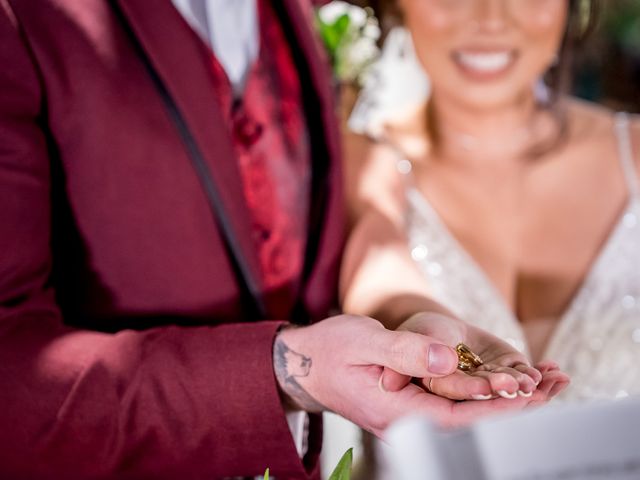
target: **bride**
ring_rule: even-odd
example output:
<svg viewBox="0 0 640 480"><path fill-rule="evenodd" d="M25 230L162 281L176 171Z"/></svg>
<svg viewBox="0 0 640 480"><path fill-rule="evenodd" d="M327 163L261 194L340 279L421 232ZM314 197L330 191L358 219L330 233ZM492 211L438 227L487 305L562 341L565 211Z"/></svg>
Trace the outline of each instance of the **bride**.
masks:
<svg viewBox="0 0 640 480"><path fill-rule="evenodd" d="M369 135L348 134L346 141L347 196L350 207L351 230L343 271L341 293L345 312L371 315L385 322L386 326L429 333L426 325L404 320L414 312L423 311L436 325L441 318L454 318L493 332L526 354L533 363L552 357L573 381L560 396L567 400L620 397L640 394L640 123L634 118L563 95L572 48L589 27L597 8L596 0L382 0L380 15L400 21L412 37L417 59L428 74L430 89L429 101L367 131ZM380 383L391 391L410 380L386 370ZM433 379L426 387L438 395L451 396L447 380Z"/></svg>

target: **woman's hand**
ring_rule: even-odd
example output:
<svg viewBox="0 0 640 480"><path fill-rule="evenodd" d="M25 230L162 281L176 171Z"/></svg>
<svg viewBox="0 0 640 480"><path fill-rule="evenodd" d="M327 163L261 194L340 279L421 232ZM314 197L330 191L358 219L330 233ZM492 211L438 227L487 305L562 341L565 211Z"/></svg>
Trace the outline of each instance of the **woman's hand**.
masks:
<svg viewBox="0 0 640 480"><path fill-rule="evenodd" d="M440 378L455 371L458 358L451 349L443 345L440 339L408 331L390 331L377 321L370 318L350 315L341 315L304 327L282 329L276 337L273 355L274 371L286 405L312 412L329 410L337 413L380 437L391 422L409 414L425 414L441 425L450 426L466 424L486 415L521 409L533 403L544 403L557 383L558 374L543 372L542 381L531 397L520 397L510 400L499 398L486 401L472 401L458 402L428 393L422 387L408 382L411 377L426 378L433 374ZM407 382L394 393L379 389L379 377L388 368L387 372L403 372ZM455 320L449 320L450 325L455 325Z"/></svg>
<svg viewBox="0 0 640 480"><path fill-rule="evenodd" d="M544 379L545 383L544 388L550 398L564 389L570 380L551 362L545 362L533 368L526 357L507 343L488 333L452 317L433 313L420 313L413 316L399 326L397 330L418 333L437 339L453 347L460 343L464 343L483 360L484 364L470 372L458 370L450 375L438 378L430 377L419 378L414 381L431 393L454 400L487 400L498 397L513 399L517 397L531 398ZM386 391L397 391L403 389L412 379L386 367L380 378L380 387Z"/></svg>

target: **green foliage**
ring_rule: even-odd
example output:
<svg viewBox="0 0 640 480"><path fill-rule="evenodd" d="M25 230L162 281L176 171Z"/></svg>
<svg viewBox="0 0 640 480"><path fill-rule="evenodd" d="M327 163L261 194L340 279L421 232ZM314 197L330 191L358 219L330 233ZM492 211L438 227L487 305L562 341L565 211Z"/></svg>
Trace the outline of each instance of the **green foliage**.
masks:
<svg viewBox="0 0 640 480"><path fill-rule="evenodd" d="M631 51L638 52L640 49L640 1L636 0L620 0L606 5L604 20L604 26L609 35L621 45Z"/></svg>
<svg viewBox="0 0 640 480"><path fill-rule="evenodd" d="M340 45L341 46L346 38L350 37L350 33L351 19L347 13L341 15L332 23L326 23L321 21L319 15L316 16L316 22L318 30L329 55L332 64L335 68L338 58Z"/></svg>
<svg viewBox="0 0 640 480"><path fill-rule="evenodd" d="M351 471L353 458L352 448L351 448L345 452L335 469L329 478L329 480L350 480ZM262 479L269 480L269 468L267 468Z"/></svg>
<svg viewBox="0 0 640 480"><path fill-rule="evenodd" d="M379 55L379 49L376 43L380 35L380 31L377 19L371 9L363 8L342 1L328 2L328 4L316 10L316 16L315 20L317 31L321 39L329 58L335 79L340 83L351 84L357 84L362 82L369 67Z"/></svg>
<svg viewBox="0 0 640 480"><path fill-rule="evenodd" d="M351 471L353 458L353 449L351 448L345 452L335 469L329 478L329 480L349 480L351 475Z"/></svg>

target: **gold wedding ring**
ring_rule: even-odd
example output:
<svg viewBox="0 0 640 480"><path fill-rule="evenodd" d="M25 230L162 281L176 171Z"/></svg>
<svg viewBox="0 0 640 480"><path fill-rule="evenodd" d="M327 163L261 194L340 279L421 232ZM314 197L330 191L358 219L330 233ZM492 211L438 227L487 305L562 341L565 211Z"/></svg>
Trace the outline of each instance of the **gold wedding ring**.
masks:
<svg viewBox="0 0 640 480"><path fill-rule="evenodd" d="M476 354L466 345L464 343L460 343L455 347L458 358L458 369L464 371L470 371L480 366L484 363L482 359Z"/></svg>
<svg viewBox="0 0 640 480"><path fill-rule="evenodd" d="M428 392L433 393L431 386L431 385L433 378L434 377L430 377L427 383L426 388Z"/></svg>

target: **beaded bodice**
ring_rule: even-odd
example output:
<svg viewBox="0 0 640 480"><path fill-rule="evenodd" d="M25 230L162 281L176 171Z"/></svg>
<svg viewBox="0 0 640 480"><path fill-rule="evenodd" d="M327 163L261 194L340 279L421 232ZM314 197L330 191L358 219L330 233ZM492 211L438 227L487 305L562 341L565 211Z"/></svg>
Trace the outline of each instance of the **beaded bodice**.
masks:
<svg viewBox="0 0 640 480"><path fill-rule="evenodd" d="M572 383L560 396L565 400L625 397L629 395L640 395L640 281L640 183L635 169L626 114L619 114L616 119L616 130L620 151L620 159L630 194L628 203L564 314L560 317L543 358L555 360L565 372L571 376ZM437 213L424 196L408 181L406 186L407 208L406 226L411 255L421 270L429 279L435 298L465 320L491 332L504 339L520 350L528 354L525 337L519 322L486 275L449 231ZM410 175L409 161L401 159L398 163L399 172Z"/></svg>

